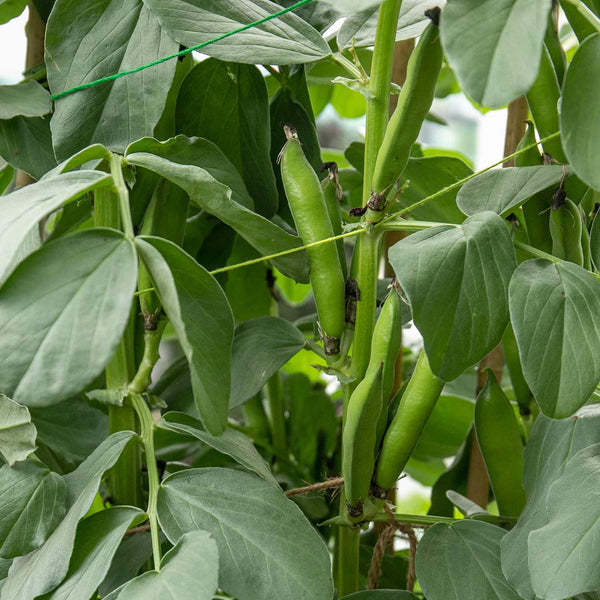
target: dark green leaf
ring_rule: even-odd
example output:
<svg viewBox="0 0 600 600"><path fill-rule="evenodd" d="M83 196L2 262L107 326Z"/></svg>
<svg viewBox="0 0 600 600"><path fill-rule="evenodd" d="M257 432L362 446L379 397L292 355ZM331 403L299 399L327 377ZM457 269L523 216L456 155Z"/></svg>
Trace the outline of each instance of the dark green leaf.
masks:
<svg viewBox="0 0 600 600"><path fill-rule="evenodd" d="M589 399L600 379L600 291L600 282L588 271L570 262L552 262L545 260L528 260L520 265L513 277L509 290L511 319L518 345L526 381L543 412L553 418L563 418L571 415Z"/></svg>
<svg viewBox="0 0 600 600"><path fill-rule="evenodd" d="M14 168L10 165L6 163L0 167L0 195L10 186L13 181L15 172Z"/></svg>
<svg viewBox="0 0 600 600"><path fill-rule="evenodd" d="M236 328L232 358L232 387L230 403L231 408L239 406L248 400L258 392L272 375L304 346L304 337L300 331L288 321L275 317L267 316L244 322Z"/></svg>
<svg viewBox="0 0 600 600"><path fill-rule="evenodd" d="M0 0L0 24L4 24L17 17L22 13L27 5L27 0Z"/></svg>
<svg viewBox="0 0 600 600"><path fill-rule="evenodd" d="M219 59L251 64L293 64L315 61L331 53L329 47L317 31L296 15L288 13L282 16L205 47L202 51ZM280 10L279 6L266 0L231 0L225 3L218 0L145 0L146 4L157 14L161 24L173 39L187 47L199 44L258 20Z"/></svg>
<svg viewBox="0 0 600 600"><path fill-rule="evenodd" d="M165 311L177 334L180 343L190 366L195 401L202 423L211 434L218 435L224 431L227 421L230 386L231 347L234 327L232 313L222 289L213 277L180 248L171 242L160 238L143 237L136 240L138 250L150 273Z"/></svg>
<svg viewBox="0 0 600 600"><path fill-rule="evenodd" d="M125 534L130 527L144 520L146 514L138 508L130 507L114 507L96 513L82 520L78 525L73 548L73 553L66 576L60 586L52 592L39 597L39 600L72 600L80 598L90 598L106 575L112 560Z"/></svg>
<svg viewBox="0 0 600 600"><path fill-rule="evenodd" d="M301 246L300 238L292 235L265 218L247 209L233 200L229 188L216 180L203 165L205 159L204 155L205 141L189 138L177 137L178 145L183 148L174 152L170 145L171 151L164 156L143 152L136 152L126 156L129 163L144 167L179 185L190 195L190 199L202 208L233 228L247 241L262 254L272 254ZM305 252L299 252L272 261L281 272L303 283L308 281L308 266ZM160 152L157 147L154 152Z"/></svg>
<svg viewBox="0 0 600 600"><path fill-rule="evenodd" d="M506 217L514 208L520 205L537 193L556 185L560 182L563 175L563 167L559 165L542 165L540 166L512 167L489 171L472 179L462 186L458 193L457 204L464 214L472 215L485 211L491 211Z"/></svg>
<svg viewBox="0 0 600 600"><path fill-rule="evenodd" d="M520 600L520 598L503 576L500 563L500 541L506 532L500 528L484 522L471 520L463 520L450 525L438 523L427 531L419 543L416 558L416 566L418 581L428 600Z"/></svg>
<svg viewBox="0 0 600 600"><path fill-rule="evenodd" d="M213 436L204 429L199 421L183 413L169 412L158 422L157 426L167 430L193 437L220 452L229 456L246 469L255 473L261 477L277 486L277 482L273 476L268 465L248 438L240 432L233 429L227 429L219 436Z"/></svg>
<svg viewBox="0 0 600 600"><path fill-rule="evenodd" d="M65 513L65 502L66 488L62 477L50 471L43 465L32 460L28 460L11 467L4 465L0 470L0 555L4 558L13 558L29 553L43 544Z"/></svg>
<svg viewBox="0 0 600 600"><path fill-rule="evenodd" d="M37 449L35 443L37 434L35 425L31 421L31 417L27 408L21 405L0 393L0 412L2 415L2 420L0 423L0 454L9 465L13 465L16 462L24 460Z"/></svg>
<svg viewBox="0 0 600 600"><path fill-rule="evenodd" d="M542 527L548 522L546 504L546 499L549 488L562 474L568 459L584 448L600 442L600 412L597 406L591 405L580 410L574 417L559 421L553 420L541 415L536 420L525 450L523 484L527 498L527 502L516 526L506 535L501 544L502 569L506 577L524 599L534 600L535 595L532 589L528 565L528 537L531 532Z"/></svg>
<svg viewBox="0 0 600 600"><path fill-rule="evenodd" d="M274 175L271 165L270 154L269 102L263 75L254 65L244 65L222 62L216 59L210 59L202 62L192 69L183 82L178 96L175 119L176 131L189 136L199 136L216 144L241 175L259 214L269 218L276 212L278 201ZM227 181L215 176L218 181L232 187ZM246 203L241 203L248 208L253 208ZM240 201L234 196L235 202ZM203 163L198 166L206 167Z"/></svg>
<svg viewBox="0 0 600 600"><path fill-rule="evenodd" d="M479 104L491 107L500 107L524 94L536 80L547 24L547 16L552 4L551 0L540 0L533 2L526 0L501 0L482 2L478 0L454 0L445 7L441 21L441 33L443 46L448 60L465 92Z"/></svg>
<svg viewBox="0 0 600 600"><path fill-rule="evenodd" d="M499 342L508 321L508 283L517 263L509 233L503 220L493 213L485 212L469 218L460 226L442 226L412 234L392 247L388 256L400 283L410 300L415 324L422 335L432 371L444 381L455 379L468 367L479 361Z"/></svg>
<svg viewBox="0 0 600 600"><path fill-rule="evenodd" d="M166 404L169 410L184 412L195 417L199 416L194 400L189 367L186 356L184 356L173 362L166 370L152 388L153 393L161 398Z"/></svg>
<svg viewBox="0 0 600 600"><path fill-rule="evenodd" d="M592 262L596 269L596 270L600 270L600 218L597 213L594 218L590 232L590 248L591 258Z"/></svg>
<svg viewBox="0 0 600 600"><path fill-rule="evenodd" d="M563 144L567 156L575 171L580 178L595 189L600 189L600 172L597 167L597 158L600 153L600 118L596 112L590 109L598 96L600 81L600 35L596 34L587 38L580 46L571 62L566 76L561 107L561 127Z"/></svg>
<svg viewBox="0 0 600 600"><path fill-rule="evenodd" d="M11 119L16 116L33 117L40 117L50 112L51 108L51 102L49 94L41 85L34 81L28 81L15 85L0 85L0 120L4 120ZM0 4L0 22L1 18L2 3Z"/></svg>
<svg viewBox="0 0 600 600"><path fill-rule="evenodd" d="M54 95L76 86L125 70L132 69L176 52L179 47L160 26L156 14L141 0L100 0L89 5L86 10L82 10L78 0L57 0L46 27L46 62L50 88ZM94 142L100 142L110 149L122 152L130 142L152 134L163 110L175 70L176 62L171 60L145 70L56 100L51 123L54 148L59 161Z"/></svg>
<svg viewBox="0 0 600 600"><path fill-rule="evenodd" d="M39 221L62 205L79 197L93 189L107 186L112 183L112 179L105 174L93 171L83 171L59 175L50 179L27 186L3 197L0 206L0 220L3 224L2 237L0 243L0 282L4 279L20 259L24 258L22 254L21 247L32 231L36 230Z"/></svg>
<svg viewBox="0 0 600 600"><path fill-rule="evenodd" d="M132 297L137 281L137 263L134 245L119 232L107 229L93 229L62 238L43 247L20 264L0 290L0 334L3 340L0 350L0 387L16 401L29 406L48 406L79 392L99 375L112 356L129 318Z"/></svg>
<svg viewBox="0 0 600 600"><path fill-rule="evenodd" d="M214 539L205 531L193 531L180 537L177 545L166 554L162 560L160 572L154 571L147 572L132 580L108 596L106 600L162 600L212 600L217 588L218 554Z"/></svg>
<svg viewBox="0 0 600 600"><path fill-rule="evenodd" d="M108 437L78 469L64 478L67 486L66 506L67 512L65 517L41 548L25 556L15 559L1 594L12 600L31 600L56 588L67 574L74 543L78 522L87 512L96 494L104 472L114 465L124 448L132 439L135 433L123 431Z"/></svg>
<svg viewBox="0 0 600 600"><path fill-rule="evenodd" d="M204 528L216 538L219 551L219 587L240 600L251 600L257 598L292 598L296 600L331 600L333 593L329 554L323 541L302 514L299 508L271 484L253 475L228 469L210 468L189 470L169 476L161 485L158 502L159 519L162 529L173 544L188 532Z"/></svg>

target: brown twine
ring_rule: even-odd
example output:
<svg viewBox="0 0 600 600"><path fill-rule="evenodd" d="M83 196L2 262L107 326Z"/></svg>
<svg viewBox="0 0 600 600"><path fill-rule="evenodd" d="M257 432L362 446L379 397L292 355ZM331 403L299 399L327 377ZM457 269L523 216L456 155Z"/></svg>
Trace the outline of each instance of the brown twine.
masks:
<svg viewBox="0 0 600 600"><path fill-rule="evenodd" d="M344 480L341 476L336 478L331 478L325 481L317 483L304 487L291 489L284 492L287 497L326 489L334 488L338 488L343 486Z"/></svg>
<svg viewBox="0 0 600 600"><path fill-rule="evenodd" d="M135 527L131 528L125 532L125 537L129 537L136 534L141 533L148 531L150 531L150 526L148 523Z"/></svg>
<svg viewBox="0 0 600 600"><path fill-rule="evenodd" d="M408 567L406 589L412 592L416 581L415 562L415 556L417 548L417 539L413 528L411 524L398 522L388 504L386 503L384 507L389 520L389 524L381 533L374 548L368 575L368 588L373 590L378 589L379 579L381 575L382 563L386 548L393 541L396 531L400 532L408 538L409 546L409 552Z"/></svg>

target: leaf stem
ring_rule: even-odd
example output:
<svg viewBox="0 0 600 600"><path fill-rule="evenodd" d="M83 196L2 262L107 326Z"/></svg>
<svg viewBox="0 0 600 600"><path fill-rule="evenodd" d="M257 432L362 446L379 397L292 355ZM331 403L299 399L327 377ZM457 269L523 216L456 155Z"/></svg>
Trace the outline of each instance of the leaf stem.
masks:
<svg viewBox="0 0 600 600"><path fill-rule="evenodd" d="M560 259L539 249L519 241L514 241L514 245L521 250L531 255L533 257L548 260L555 263L563 262Z"/></svg>
<svg viewBox="0 0 600 600"><path fill-rule="evenodd" d="M122 157L115 154L110 154L110 168L114 183L115 188L119 199L119 206L124 232L127 236L133 238L135 234L133 226L129 201L129 193L123 177L122 168Z"/></svg>
<svg viewBox="0 0 600 600"><path fill-rule="evenodd" d="M144 447L146 458L149 491L147 512L151 535L154 566L156 571L160 571L161 559L160 530L159 532L157 513L157 496L160 483L155 455L153 435L154 433L154 421L150 409L141 395L137 393L130 393L130 400L141 424L141 435Z"/></svg>
<svg viewBox="0 0 600 600"><path fill-rule="evenodd" d="M151 376L154 367L160 357L159 350L160 341L164 330L167 323L167 319L163 317L158 319L155 330L144 330L144 351L142 359L135 376L128 387L131 394L143 394L152 383Z"/></svg>

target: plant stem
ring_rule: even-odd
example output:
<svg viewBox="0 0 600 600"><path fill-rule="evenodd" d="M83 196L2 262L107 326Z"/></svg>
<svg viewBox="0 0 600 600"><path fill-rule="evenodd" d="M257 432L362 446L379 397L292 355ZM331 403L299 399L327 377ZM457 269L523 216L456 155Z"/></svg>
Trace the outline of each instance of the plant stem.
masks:
<svg viewBox="0 0 600 600"><path fill-rule="evenodd" d="M359 586L359 544L360 528L339 527L338 536L338 593L339 597L344 597L357 591Z"/></svg>
<svg viewBox="0 0 600 600"><path fill-rule="evenodd" d="M129 391L133 393L140 394L145 392L152 382L151 377L154 366L160 357L159 350L160 340L167 322L167 318L160 318L156 324L156 329L144 331L144 351L141 363L135 376L128 387Z"/></svg>
<svg viewBox="0 0 600 600"><path fill-rule="evenodd" d="M154 449L154 442L153 438L154 428L154 421L150 409L140 394L132 393L130 399L141 424L141 435L144 446L147 467L149 492L148 493L148 503L147 512L151 535L154 566L156 571L160 571L161 555L160 534L157 516L157 495L160 484Z"/></svg>
<svg viewBox="0 0 600 600"><path fill-rule="evenodd" d="M110 169L119 201L120 214L123 226L124 233L131 238L135 237L129 202L129 193L123 177L122 168L122 157L111 153L110 160Z"/></svg>
<svg viewBox="0 0 600 600"><path fill-rule="evenodd" d="M562 261L558 258L539 249L519 241L515 241L514 244L516 247L531 255L532 257L536 258L545 259L557 263Z"/></svg>

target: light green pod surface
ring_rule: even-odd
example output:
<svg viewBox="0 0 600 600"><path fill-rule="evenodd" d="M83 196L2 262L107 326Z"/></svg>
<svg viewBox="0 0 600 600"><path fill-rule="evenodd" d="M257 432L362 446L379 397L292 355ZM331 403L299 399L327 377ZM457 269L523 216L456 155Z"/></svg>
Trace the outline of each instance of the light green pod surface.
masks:
<svg viewBox="0 0 600 600"><path fill-rule="evenodd" d="M552 254L557 257L574 263L583 266L584 262L584 255L582 245L582 216L578 207L571 200L566 199L564 204L557 209L551 211L550 220L550 232L552 240Z"/></svg>
<svg viewBox="0 0 600 600"><path fill-rule="evenodd" d="M405 467L416 445L426 423L441 393L444 383L431 372L426 354L423 350L418 359L413 373L400 402L398 409L384 437L381 453L377 465L375 480L376 485L383 490L387 490L392 487Z"/></svg>

